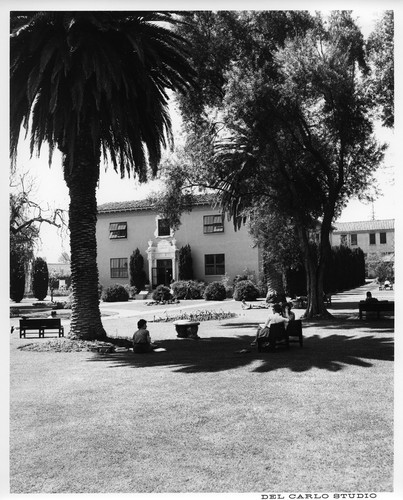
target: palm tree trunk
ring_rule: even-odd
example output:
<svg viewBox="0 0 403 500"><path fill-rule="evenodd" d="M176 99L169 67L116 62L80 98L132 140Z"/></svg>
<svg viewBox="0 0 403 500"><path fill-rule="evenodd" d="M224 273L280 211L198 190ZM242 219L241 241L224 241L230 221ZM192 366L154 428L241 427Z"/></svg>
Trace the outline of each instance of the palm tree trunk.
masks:
<svg viewBox="0 0 403 500"><path fill-rule="evenodd" d="M73 297L72 302L72 313L69 337L81 339L96 339L105 338L106 334L101 321L98 292L98 278L96 232L97 209L96 196L96 188L99 176L99 157L86 145L91 143L85 141L83 133L78 142L75 157L81 159L70 169L68 153L64 159L63 164L65 180L69 189L70 198L69 213L69 222L71 253L71 284ZM80 151L80 156L76 153Z"/></svg>

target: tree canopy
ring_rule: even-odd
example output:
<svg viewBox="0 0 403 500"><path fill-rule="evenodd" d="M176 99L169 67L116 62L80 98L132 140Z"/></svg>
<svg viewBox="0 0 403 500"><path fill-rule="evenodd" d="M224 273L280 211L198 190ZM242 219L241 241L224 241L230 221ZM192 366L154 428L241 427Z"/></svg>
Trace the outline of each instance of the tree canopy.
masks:
<svg viewBox="0 0 403 500"><path fill-rule="evenodd" d="M200 67L198 99L203 103L196 109L191 92L181 100L190 133L187 147L184 169L193 184L206 185L217 190L220 204L238 224L252 213L257 204L268 206L274 215L290 222L296 230L307 273L308 304L307 315L326 315L323 299L323 274L330 251L329 235L333 221L351 196L362 194L373 183L373 174L383 158L384 147L375 140L371 115L374 103L366 91L364 77L368 72L363 37L348 11L334 11L327 17L300 11L251 12L195 13L193 22L183 28L195 32L189 37L199 43L193 50L193 61L197 68L199 53L213 62L218 55L213 51L217 45L228 56L214 72L220 72L220 78L210 78L208 72ZM311 242L318 223L320 227L319 247L314 249ZM188 166L201 160L205 168L196 172ZM205 17L209 20L209 30L198 20ZM222 48L223 44L229 49L226 53Z"/></svg>

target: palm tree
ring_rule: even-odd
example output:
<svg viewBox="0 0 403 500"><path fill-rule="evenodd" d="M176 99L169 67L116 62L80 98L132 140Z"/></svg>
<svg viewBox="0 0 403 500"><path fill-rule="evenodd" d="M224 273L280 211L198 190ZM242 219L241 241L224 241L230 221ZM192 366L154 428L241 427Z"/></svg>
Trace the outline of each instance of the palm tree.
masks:
<svg viewBox="0 0 403 500"><path fill-rule="evenodd" d="M57 148L62 152L64 178L68 186L70 198L69 221L71 252L71 272L73 296L70 337L84 339L105 337L100 315L98 293L98 276L96 242L96 224L97 212L96 193L101 159L112 162L113 168L122 176L137 175L141 183L146 181L148 169L154 175L157 171L162 148L172 144L171 123L167 108L168 98L167 90L184 91L191 82L192 70L187 61L183 40L170 28L178 22L178 16L168 12L17 12L11 14L10 125L10 152L13 168L15 164L21 126L29 133L31 152L39 153L44 142L49 143L51 165L53 149Z"/></svg>

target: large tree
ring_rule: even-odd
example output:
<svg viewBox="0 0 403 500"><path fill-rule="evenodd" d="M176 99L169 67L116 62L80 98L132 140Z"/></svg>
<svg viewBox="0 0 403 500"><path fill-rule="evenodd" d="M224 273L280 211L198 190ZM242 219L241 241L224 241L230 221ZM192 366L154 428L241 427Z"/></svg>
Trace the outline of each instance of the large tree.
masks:
<svg viewBox="0 0 403 500"><path fill-rule="evenodd" d="M187 87L192 74L184 49L184 40L170 29L179 17L167 12L96 12L77 11L73 12L20 12L11 14L11 65L10 102L11 158L15 162L22 124L30 135L31 152L40 152L43 142L49 143L50 161L55 147L62 152L64 177L70 194L69 220L71 255L71 286L73 293L70 337L93 338L105 336L99 312L97 255L95 234L97 211L96 194L101 158L111 162L114 169L124 176L137 175L141 182L146 181L149 169L155 175L160 160L161 148L172 144L171 124L167 107L168 99L167 90L183 90Z"/></svg>
<svg viewBox="0 0 403 500"><path fill-rule="evenodd" d="M362 194L373 181L373 173L382 160L384 148L376 143L369 113L374 102L366 92L362 76L368 71L361 33L348 12L332 12L328 18L310 16L307 12L264 12L217 13L215 22L208 13L209 29L198 20L204 13L194 13L194 22L185 26L194 42L194 64L198 64L199 54L209 54L214 62L214 46L231 45L231 56L222 59L222 67L211 66L213 74L220 70L222 79L210 78L208 72L199 67L200 84L210 90L198 92L199 112L195 115L191 92L182 102L193 138L187 143L195 149L204 147L205 168L192 180L218 189L220 205L239 223L245 216L252 215L256 204L270 206L275 215L292 223L297 233L306 273L308 298L307 317L327 316L323 295L323 279L330 252L329 234L334 219L351 196ZM209 119L212 107L216 112L213 125ZM185 172L194 173L186 164Z"/></svg>
<svg viewBox="0 0 403 500"><path fill-rule="evenodd" d="M371 72L368 76L368 90L378 106L380 117L384 126L392 128L394 124L394 16L393 11L385 11L382 16L377 22L374 30L369 36L366 47L369 57Z"/></svg>

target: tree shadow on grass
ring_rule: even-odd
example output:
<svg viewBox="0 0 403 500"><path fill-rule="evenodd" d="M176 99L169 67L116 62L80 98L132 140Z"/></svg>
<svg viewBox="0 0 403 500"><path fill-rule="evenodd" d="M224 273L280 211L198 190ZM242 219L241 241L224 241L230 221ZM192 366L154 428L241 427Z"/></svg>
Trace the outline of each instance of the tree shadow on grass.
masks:
<svg viewBox="0 0 403 500"><path fill-rule="evenodd" d="M288 350L284 347L278 347L276 352L262 353L257 352L256 347L251 347L250 342L254 338L248 335L232 337L211 337L198 340L176 339L158 342L159 347L163 347L167 351L144 354L135 354L131 351L118 353L98 354L90 358L91 362L106 362L112 367L119 367L126 366L135 368L162 367L170 367L173 371L187 373L217 372L250 366L252 372L265 372L286 368L295 372L302 372L315 368L324 369L330 371L338 371L344 369L349 365L370 368L375 360L393 361L394 357L393 337L379 337L373 335L361 336L335 335L322 337L315 335L306 337L302 348L297 344L291 344ZM238 352L245 349L250 352ZM260 360L260 366L256 365Z"/></svg>

